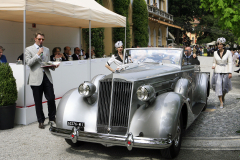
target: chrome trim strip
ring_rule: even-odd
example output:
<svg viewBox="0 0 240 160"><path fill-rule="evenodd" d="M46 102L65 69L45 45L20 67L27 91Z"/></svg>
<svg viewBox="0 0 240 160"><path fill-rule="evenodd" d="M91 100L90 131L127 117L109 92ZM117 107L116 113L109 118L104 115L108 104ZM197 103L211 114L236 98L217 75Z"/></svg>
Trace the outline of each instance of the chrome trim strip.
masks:
<svg viewBox="0 0 240 160"><path fill-rule="evenodd" d="M132 105L133 96L134 84L136 83L132 82L132 87L131 94L130 105L129 103L130 107L128 115L128 127L127 132L129 132L130 124L131 118L130 120L131 115Z"/></svg>
<svg viewBox="0 0 240 160"><path fill-rule="evenodd" d="M126 143L128 138L128 134L124 135L125 136L109 134L104 134L89 132L82 131L78 130L79 135L78 136L78 141L84 141L88 142L99 143L104 145L108 145L108 144L112 146L114 145L119 146L125 146L127 147ZM165 138L155 138L137 137L133 137L133 147L138 148L143 148L160 149L169 148L172 144L172 140ZM53 127L51 123L49 130L53 135L62 137L67 139L71 139L71 136L72 130L69 130Z"/></svg>
<svg viewBox="0 0 240 160"><path fill-rule="evenodd" d="M112 84L111 89L111 93L110 106L109 116L108 125L108 133L112 132L111 131L111 120L112 110L112 106L113 94L114 80L114 78L112 78Z"/></svg>

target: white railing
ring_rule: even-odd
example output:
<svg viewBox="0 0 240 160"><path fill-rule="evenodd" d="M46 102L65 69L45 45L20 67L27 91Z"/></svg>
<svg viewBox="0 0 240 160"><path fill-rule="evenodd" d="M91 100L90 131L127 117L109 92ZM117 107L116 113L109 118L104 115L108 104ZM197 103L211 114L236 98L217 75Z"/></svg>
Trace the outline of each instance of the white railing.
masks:
<svg viewBox="0 0 240 160"><path fill-rule="evenodd" d="M148 5L148 12L163 18L167 19L171 21L173 21L173 15L170 14L166 12L159 9L158 8L151 5Z"/></svg>

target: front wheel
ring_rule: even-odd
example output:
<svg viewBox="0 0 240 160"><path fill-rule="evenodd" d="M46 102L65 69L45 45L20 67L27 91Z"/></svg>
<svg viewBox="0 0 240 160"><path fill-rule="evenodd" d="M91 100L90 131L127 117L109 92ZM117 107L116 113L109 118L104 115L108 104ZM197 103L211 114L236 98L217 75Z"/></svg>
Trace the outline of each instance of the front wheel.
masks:
<svg viewBox="0 0 240 160"><path fill-rule="evenodd" d="M75 143L71 142L73 141L69 139L65 139L66 142L72 147L77 147L81 146L84 142L80 141L78 141Z"/></svg>
<svg viewBox="0 0 240 160"><path fill-rule="evenodd" d="M179 153L181 147L182 137L182 114L180 114L177 125L177 132L175 138L172 142L172 145L168 148L160 150L161 154L163 158L171 159L176 157Z"/></svg>

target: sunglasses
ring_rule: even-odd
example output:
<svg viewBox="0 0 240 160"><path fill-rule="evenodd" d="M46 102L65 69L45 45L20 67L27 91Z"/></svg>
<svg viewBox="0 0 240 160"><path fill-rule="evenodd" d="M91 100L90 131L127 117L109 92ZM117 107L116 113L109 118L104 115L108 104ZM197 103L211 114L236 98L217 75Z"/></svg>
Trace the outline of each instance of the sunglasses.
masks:
<svg viewBox="0 0 240 160"><path fill-rule="evenodd" d="M43 41L46 40L42 38L38 38L39 42L41 40Z"/></svg>

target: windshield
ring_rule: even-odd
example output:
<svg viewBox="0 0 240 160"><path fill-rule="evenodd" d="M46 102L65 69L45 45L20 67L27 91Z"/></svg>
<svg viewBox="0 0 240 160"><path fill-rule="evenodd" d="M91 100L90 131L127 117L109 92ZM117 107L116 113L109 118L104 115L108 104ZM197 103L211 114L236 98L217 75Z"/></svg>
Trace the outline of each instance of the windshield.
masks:
<svg viewBox="0 0 240 160"><path fill-rule="evenodd" d="M130 50L126 50L127 55L128 59L128 63L156 63L167 64L171 64L180 65L181 59L182 49L132 49Z"/></svg>

